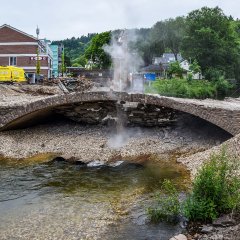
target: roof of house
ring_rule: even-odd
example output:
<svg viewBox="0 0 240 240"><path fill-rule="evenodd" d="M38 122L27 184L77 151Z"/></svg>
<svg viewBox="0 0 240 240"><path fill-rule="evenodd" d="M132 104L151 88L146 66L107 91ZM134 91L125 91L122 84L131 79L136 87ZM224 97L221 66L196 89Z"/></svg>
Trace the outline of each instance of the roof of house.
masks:
<svg viewBox="0 0 240 240"><path fill-rule="evenodd" d="M6 27L11 29L22 34L31 38L35 40L37 40L37 38L22 31L11 26L7 24L2 24L4 25L0 26L0 29Z"/></svg>
<svg viewBox="0 0 240 240"><path fill-rule="evenodd" d="M155 57L154 60L154 64L167 64L175 61L175 55L172 53L165 53L161 56L163 57ZM183 59L181 55L182 54L177 54L177 61L181 62Z"/></svg>
<svg viewBox="0 0 240 240"><path fill-rule="evenodd" d="M141 68L141 72L162 72L165 68L165 70L169 67L165 64L158 65L152 64L151 65Z"/></svg>

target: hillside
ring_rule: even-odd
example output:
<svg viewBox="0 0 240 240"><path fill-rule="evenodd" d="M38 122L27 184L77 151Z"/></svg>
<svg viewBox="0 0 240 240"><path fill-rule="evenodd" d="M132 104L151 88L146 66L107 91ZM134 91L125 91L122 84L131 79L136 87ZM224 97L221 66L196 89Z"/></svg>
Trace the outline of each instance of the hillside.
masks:
<svg viewBox="0 0 240 240"><path fill-rule="evenodd" d="M91 40L95 34L94 33L90 34L86 35L88 36L82 36L77 38L73 37L69 39L68 38L64 40L56 41L51 42L54 44L59 44L63 43L65 48L65 53L66 57L70 59L69 63L66 65L71 65L78 61L79 57L83 55L85 50L88 46Z"/></svg>

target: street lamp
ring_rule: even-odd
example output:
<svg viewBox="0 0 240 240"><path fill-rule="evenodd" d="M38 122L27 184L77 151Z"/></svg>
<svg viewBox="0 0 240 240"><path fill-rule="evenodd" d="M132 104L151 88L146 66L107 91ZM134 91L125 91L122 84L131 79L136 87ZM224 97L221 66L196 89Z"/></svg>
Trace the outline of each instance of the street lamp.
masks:
<svg viewBox="0 0 240 240"><path fill-rule="evenodd" d="M37 38L38 39L40 32L40 28L39 30L38 25L36 30Z"/></svg>

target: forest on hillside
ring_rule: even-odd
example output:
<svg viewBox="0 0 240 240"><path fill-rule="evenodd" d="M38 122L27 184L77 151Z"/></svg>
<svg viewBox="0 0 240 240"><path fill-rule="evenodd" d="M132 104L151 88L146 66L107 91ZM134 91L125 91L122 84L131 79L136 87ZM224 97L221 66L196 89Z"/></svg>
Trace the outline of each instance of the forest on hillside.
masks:
<svg viewBox="0 0 240 240"><path fill-rule="evenodd" d="M240 80L240 21L231 17L226 15L219 7L212 8L204 7L191 12L186 16L181 16L159 21L150 28L134 29L127 30L134 32L137 37L134 42L129 47L132 51L136 51L144 59L144 65L151 64L153 57L159 57L165 52L172 52L175 56L180 52L183 57L191 62L195 61L199 64L203 73L209 79L221 76L228 78L236 79ZM109 55L104 52L102 48L105 44L109 44L113 35L117 36L122 30L115 30L107 32L94 34L88 34L88 36L82 36L77 38L73 38L55 42L56 43L64 43L66 56L70 58L69 65L74 66L84 66L89 60L93 61L96 67L106 68L111 66L111 60Z"/></svg>
<svg viewBox="0 0 240 240"><path fill-rule="evenodd" d="M77 62L79 62L79 58L84 55L86 49L89 45L91 40L96 34L94 33L90 33L86 36L83 35L83 36L75 38L75 37L64 39L66 40L53 41L52 44L58 44L56 45L63 44L65 49L65 54L68 60L67 62L67 66L71 66L73 64Z"/></svg>

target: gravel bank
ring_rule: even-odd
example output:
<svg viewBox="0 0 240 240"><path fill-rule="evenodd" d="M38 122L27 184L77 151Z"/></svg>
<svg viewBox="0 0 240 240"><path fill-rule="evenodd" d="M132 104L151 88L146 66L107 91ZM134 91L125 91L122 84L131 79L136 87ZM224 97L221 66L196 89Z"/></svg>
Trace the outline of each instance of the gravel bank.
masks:
<svg viewBox="0 0 240 240"><path fill-rule="evenodd" d="M43 153L53 153L66 159L78 160L85 162L96 160L105 162L109 162L115 159L126 159L137 156L153 154L157 154L163 157L176 151L181 154L188 154L209 149L226 140L227 136L214 131L209 135L208 131L204 131L193 126L189 125L164 128L129 128L124 130L120 135L116 135L111 128L104 126L85 126L70 122L58 122L53 124L42 125L26 129L2 132L0 134L0 155L12 158L24 158Z"/></svg>
<svg viewBox="0 0 240 240"><path fill-rule="evenodd" d="M192 177L193 178L196 174L199 168L201 167L203 163L209 159L212 154L219 154L224 147L229 156L240 158L240 134L216 146L205 151L201 151L199 152L186 157L180 157L177 161L185 165L191 173Z"/></svg>

